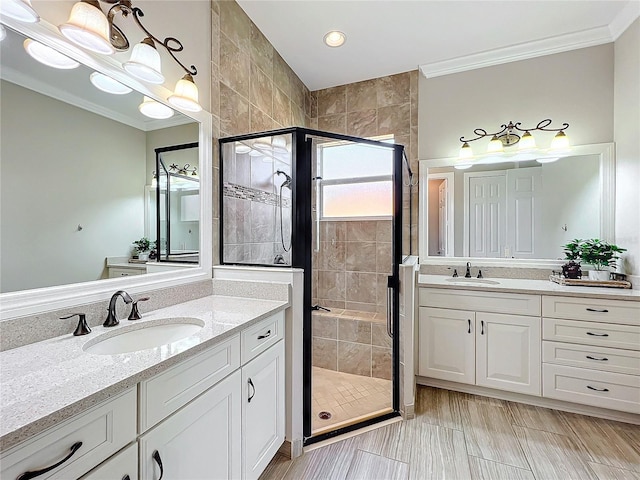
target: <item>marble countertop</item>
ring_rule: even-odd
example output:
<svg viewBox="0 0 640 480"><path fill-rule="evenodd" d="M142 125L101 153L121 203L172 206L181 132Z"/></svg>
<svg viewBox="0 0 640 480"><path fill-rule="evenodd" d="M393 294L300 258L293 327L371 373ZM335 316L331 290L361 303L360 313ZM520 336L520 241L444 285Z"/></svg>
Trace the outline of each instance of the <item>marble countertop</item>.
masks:
<svg viewBox="0 0 640 480"><path fill-rule="evenodd" d="M451 281L451 276L418 274L418 283L419 287L431 287L451 289L509 293L521 293L545 295L598 298L602 299L621 300L640 301L640 290L599 287L567 286L557 284L548 280L511 279L497 278L485 278L485 280L493 280L500 283L495 285L477 284L466 284L463 277L459 283Z"/></svg>
<svg viewBox="0 0 640 480"><path fill-rule="evenodd" d="M288 307L290 302L278 300L258 300L236 297L210 296L145 313L143 319L135 322L123 320L114 328L94 327L89 335L75 337L69 334L6 351L0 353L0 452L4 450L135 385L235 334L244 328ZM204 322L204 326L198 333L172 344L135 352L113 355L97 355L84 352L83 345L106 332L115 334L121 329L139 328L146 322L155 322L174 317L195 318Z"/></svg>

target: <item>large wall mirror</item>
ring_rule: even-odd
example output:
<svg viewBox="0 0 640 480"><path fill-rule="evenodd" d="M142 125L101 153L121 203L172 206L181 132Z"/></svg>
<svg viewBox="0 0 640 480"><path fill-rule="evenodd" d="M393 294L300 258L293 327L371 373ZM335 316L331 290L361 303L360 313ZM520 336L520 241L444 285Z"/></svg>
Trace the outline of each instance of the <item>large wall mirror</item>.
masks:
<svg viewBox="0 0 640 480"><path fill-rule="evenodd" d="M575 146L570 154L552 163L540 163L535 160L479 164L467 169L454 168L457 158L421 161L421 183L427 187L421 190L421 260L436 257L454 257L523 260L558 260L564 257L562 246L574 238L600 238L613 242L614 194L614 161L612 144Z"/></svg>
<svg viewBox="0 0 640 480"><path fill-rule="evenodd" d="M59 38L44 21L36 25L5 27L6 36L0 43L0 86L2 117L0 178L1 184L0 295L4 317L43 310L48 299L55 294L58 306L71 305L89 291L94 299L104 292L127 286L132 292L156 285L163 286L210 277L211 255L210 221L200 213L211 207L211 187L200 188L201 184L210 184L211 127L208 113L202 112L189 116L159 103L167 118L149 118L141 113L139 105L162 92L163 87L147 87L127 78L127 74L113 62L77 52L78 65L67 69L52 68L37 61L27 53L25 45L32 38L55 47L67 54ZM174 232L180 232L175 251L187 261L175 262L157 238L160 213L157 207L158 191L157 150L167 150L167 164L189 169L187 187L174 188L177 204L170 207L169 217L174 219ZM96 71L121 81L125 94L106 93ZM149 259L135 248L134 242L145 237L158 246ZM172 158L169 152L177 145L190 145L190 149Z"/></svg>

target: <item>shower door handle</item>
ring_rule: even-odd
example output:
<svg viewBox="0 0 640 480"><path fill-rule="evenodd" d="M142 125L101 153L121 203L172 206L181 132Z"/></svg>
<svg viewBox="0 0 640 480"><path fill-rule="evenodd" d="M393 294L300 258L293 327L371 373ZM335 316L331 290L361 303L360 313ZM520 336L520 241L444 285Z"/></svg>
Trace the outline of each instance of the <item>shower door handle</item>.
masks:
<svg viewBox="0 0 640 480"><path fill-rule="evenodd" d="M387 317L387 332L389 337L393 338L393 311L392 307L394 287L393 288L394 278L392 277L388 277L387 282L387 311L386 309Z"/></svg>

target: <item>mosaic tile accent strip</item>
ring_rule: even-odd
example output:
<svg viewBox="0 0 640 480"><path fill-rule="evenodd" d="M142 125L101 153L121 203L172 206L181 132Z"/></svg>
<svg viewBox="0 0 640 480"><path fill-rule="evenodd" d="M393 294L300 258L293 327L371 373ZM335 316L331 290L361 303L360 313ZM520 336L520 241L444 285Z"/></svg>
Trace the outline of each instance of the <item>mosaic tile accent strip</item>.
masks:
<svg viewBox="0 0 640 480"><path fill-rule="evenodd" d="M223 183L223 193L225 197L236 198L264 204L278 206L280 197L276 194L271 193L245 186L226 182ZM291 207L292 203L290 198L282 197L283 207Z"/></svg>

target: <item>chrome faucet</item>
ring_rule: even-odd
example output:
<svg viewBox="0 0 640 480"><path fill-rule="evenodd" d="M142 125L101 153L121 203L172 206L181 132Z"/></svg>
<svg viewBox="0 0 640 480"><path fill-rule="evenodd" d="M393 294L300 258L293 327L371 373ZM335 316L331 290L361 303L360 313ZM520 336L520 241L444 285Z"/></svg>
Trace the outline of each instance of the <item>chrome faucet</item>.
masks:
<svg viewBox="0 0 640 480"><path fill-rule="evenodd" d="M128 293L122 290L119 290L113 294L110 300L108 310L108 314L106 319L102 326L107 327L112 327L118 325L119 321L116 316L116 304L118 296L122 297L125 303L128 304L132 303L132 299Z"/></svg>
<svg viewBox="0 0 640 480"><path fill-rule="evenodd" d="M471 268L470 262L467 262L466 267L465 279L466 278L471 278L470 266Z"/></svg>

